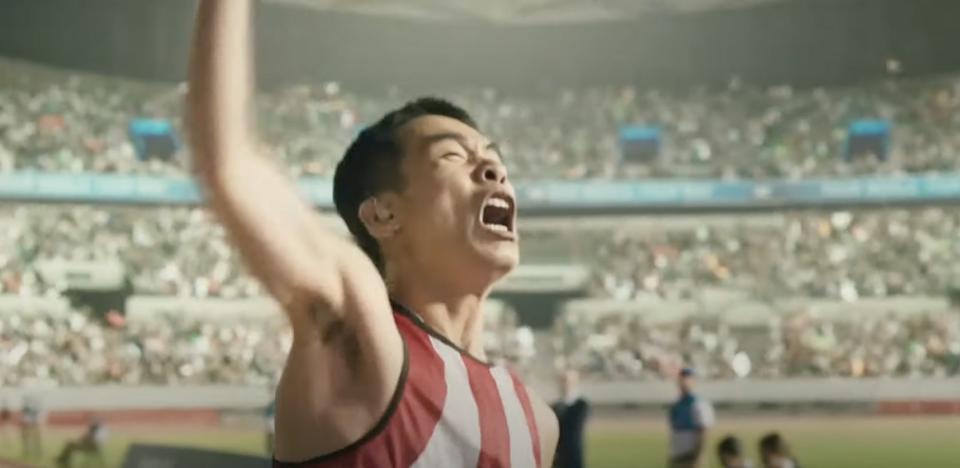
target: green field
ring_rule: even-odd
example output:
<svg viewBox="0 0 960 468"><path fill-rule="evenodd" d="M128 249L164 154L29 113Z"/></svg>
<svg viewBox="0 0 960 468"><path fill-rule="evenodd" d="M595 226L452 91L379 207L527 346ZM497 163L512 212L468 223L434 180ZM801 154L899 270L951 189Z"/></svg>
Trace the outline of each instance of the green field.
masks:
<svg viewBox="0 0 960 468"><path fill-rule="evenodd" d="M752 448L756 439L766 431L777 429L789 439L805 468L960 468L960 418L872 417L843 417L809 417L743 418L723 420L713 433L714 439L726 433L738 434ZM629 420L622 418L591 422L588 439L589 468L662 467L665 455L666 435L659 420ZM113 427L108 448L109 466L118 466L128 445L134 441L207 448L249 454L262 454L263 438L259 432L244 429L136 428ZM44 466L54 466L52 459L65 438L77 432L60 430L47 433L47 459ZM0 456L17 459L19 447L15 434L9 431L0 442ZM715 466L711 457L706 467Z"/></svg>

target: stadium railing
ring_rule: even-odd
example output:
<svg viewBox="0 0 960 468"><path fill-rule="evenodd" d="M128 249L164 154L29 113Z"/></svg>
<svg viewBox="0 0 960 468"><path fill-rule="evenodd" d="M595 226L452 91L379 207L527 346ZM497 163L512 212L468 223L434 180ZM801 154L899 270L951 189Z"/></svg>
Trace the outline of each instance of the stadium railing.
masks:
<svg viewBox="0 0 960 468"><path fill-rule="evenodd" d="M911 176L869 177L806 180L738 181L698 180L588 181L517 181L518 199L525 212L667 209L758 209L787 207L865 205L875 204L960 203L960 174L941 174ZM138 204L193 205L200 201L200 190L188 177L170 177L84 173L11 172L0 174L0 199L31 202L131 203ZM298 181L303 194L320 209L332 209L332 182L326 179L305 178Z"/></svg>

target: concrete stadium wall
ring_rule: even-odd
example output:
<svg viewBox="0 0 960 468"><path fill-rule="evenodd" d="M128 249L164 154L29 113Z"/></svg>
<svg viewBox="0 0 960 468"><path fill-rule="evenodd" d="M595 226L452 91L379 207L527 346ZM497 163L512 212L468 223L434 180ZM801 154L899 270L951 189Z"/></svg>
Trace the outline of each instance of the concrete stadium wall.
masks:
<svg viewBox="0 0 960 468"><path fill-rule="evenodd" d="M47 424L72 426L85 424L94 416L108 420L113 424L154 425L171 424L197 426L214 426L220 424L225 414L239 412L260 414L273 397L272 391L264 387L238 386L201 386L179 387L145 386L92 386L84 387L40 388L22 389L0 388L0 402L5 402L11 410L18 412L26 397L38 398L47 416Z"/></svg>
<svg viewBox="0 0 960 468"><path fill-rule="evenodd" d="M800 404L835 403L866 403L878 405L900 402L943 402L953 404L960 402L960 378L942 379L850 379L792 378L794 379L770 380L748 379L724 381L703 381L698 384L698 392L716 403L732 404L755 403ZM656 405L669 403L676 399L676 388L672 382L585 382L581 385L583 393L599 404L609 404Z"/></svg>
<svg viewBox="0 0 960 468"><path fill-rule="evenodd" d="M22 389L0 388L0 402L5 401L13 408L20 408L25 397L39 398L44 409L50 412L65 411L105 411L112 410L121 411L136 410L140 411L167 410L243 409L259 409L265 407L273 396L272 391L265 387L243 386L137 386L105 385L101 386L41 388Z"/></svg>
<svg viewBox="0 0 960 468"><path fill-rule="evenodd" d="M29 395L40 398L52 424L80 424L94 414L118 423L165 423L216 424L223 413L259 413L273 398L272 391L263 387L231 386L152 387L95 386L40 389L0 389L0 401L5 401L15 410L20 408L24 397ZM697 391L719 406L771 406L779 408L806 407L821 405L847 406L881 414L960 414L960 379L808 379L703 381ZM676 390L671 382L582 382L582 394L597 406L663 407L676 399ZM555 388L548 382L533 382L532 386L545 398L551 400L557 397Z"/></svg>
<svg viewBox="0 0 960 468"><path fill-rule="evenodd" d="M887 59L898 58L907 76L939 73L960 69L960 54L952 53L960 39L955 19L960 17L960 2L933 0L782 1L750 8L689 14L639 15L618 20L561 24L508 25L479 20L426 21L377 15L315 11L285 6L262 6L258 19L260 70L264 84L337 80L353 86L380 89L392 83L420 92L454 84L473 84L525 91L549 83L564 86L626 84L673 88L702 84L724 86L733 75L752 83L816 85L849 83L885 76ZM0 24L0 54L53 64L150 79L178 81L184 79L195 0L136 2L125 0L4 0Z"/></svg>

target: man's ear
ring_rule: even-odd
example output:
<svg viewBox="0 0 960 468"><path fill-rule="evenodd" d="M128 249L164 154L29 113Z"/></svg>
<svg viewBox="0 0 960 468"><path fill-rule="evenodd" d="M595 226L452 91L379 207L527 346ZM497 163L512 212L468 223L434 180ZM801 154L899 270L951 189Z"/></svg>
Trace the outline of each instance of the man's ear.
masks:
<svg viewBox="0 0 960 468"><path fill-rule="evenodd" d="M394 210L395 200L389 194L376 197L371 197L361 203L358 211L359 217L372 237L379 240L391 237L400 229L399 219Z"/></svg>

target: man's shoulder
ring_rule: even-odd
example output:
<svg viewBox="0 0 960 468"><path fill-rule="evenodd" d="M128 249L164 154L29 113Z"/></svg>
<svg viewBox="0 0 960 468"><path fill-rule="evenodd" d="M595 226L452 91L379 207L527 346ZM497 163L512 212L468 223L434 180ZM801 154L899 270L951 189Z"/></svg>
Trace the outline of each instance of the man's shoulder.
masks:
<svg viewBox="0 0 960 468"><path fill-rule="evenodd" d="M552 456L556 448L559 438L559 422L553 407L547 403L534 391L529 387L524 384L524 387L529 397L541 444L541 453L544 459L552 464Z"/></svg>
<svg viewBox="0 0 960 468"><path fill-rule="evenodd" d="M557 419L554 410L557 407L562 406L562 402L555 402L553 405L549 404L543 399L533 390L528 386L524 384L524 387L529 398L530 402L537 424L539 432L543 432L546 428L542 427L541 420L548 424L552 422L555 423Z"/></svg>

